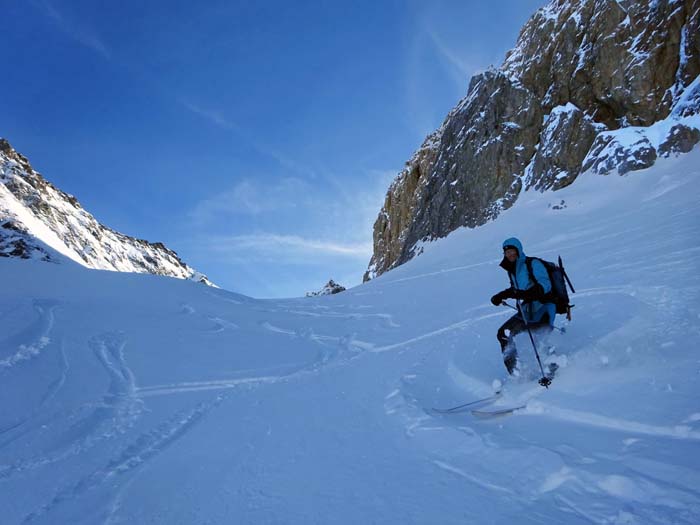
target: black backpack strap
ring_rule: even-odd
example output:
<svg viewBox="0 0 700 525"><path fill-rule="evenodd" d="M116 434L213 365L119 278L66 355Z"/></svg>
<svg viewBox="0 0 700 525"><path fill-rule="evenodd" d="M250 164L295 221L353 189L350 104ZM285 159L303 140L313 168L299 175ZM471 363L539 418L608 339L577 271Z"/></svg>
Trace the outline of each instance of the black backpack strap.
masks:
<svg viewBox="0 0 700 525"><path fill-rule="evenodd" d="M529 277L531 281L535 284L540 284L535 277L534 274L532 267L532 263L533 257L526 256L525 261L528 272Z"/></svg>

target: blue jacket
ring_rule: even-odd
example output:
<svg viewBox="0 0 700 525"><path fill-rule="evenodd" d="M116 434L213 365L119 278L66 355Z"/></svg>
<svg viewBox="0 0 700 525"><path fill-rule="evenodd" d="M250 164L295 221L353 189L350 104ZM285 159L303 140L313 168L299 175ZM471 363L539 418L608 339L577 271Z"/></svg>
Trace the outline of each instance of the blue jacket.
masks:
<svg viewBox="0 0 700 525"><path fill-rule="evenodd" d="M504 240L503 247L510 246L516 247L518 251L518 258L515 263L515 268L504 258L500 265L508 272L511 284L515 289L522 290L527 290L536 284L530 278L526 263L526 256L522 248L522 243L515 237ZM543 303L536 301L521 305L522 309L527 321L531 323L537 323L541 321L545 313L549 313L549 324L553 325L556 312L556 305L553 303ZM532 259L532 271L536 280L542 287L545 294L551 292L551 283L546 268L539 260Z"/></svg>

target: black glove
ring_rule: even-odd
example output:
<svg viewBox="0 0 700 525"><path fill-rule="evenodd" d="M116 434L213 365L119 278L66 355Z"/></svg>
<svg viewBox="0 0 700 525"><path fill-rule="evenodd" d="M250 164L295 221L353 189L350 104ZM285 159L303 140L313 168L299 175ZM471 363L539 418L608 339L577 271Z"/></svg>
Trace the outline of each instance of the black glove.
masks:
<svg viewBox="0 0 700 525"><path fill-rule="evenodd" d="M540 284L536 284L526 290L514 290L512 297L516 299L520 300L526 303L542 299L544 295L544 290Z"/></svg>
<svg viewBox="0 0 700 525"><path fill-rule="evenodd" d="M512 288L508 288L492 296L491 301L494 306L499 306L505 299L514 297L515 290Z"/></svg>

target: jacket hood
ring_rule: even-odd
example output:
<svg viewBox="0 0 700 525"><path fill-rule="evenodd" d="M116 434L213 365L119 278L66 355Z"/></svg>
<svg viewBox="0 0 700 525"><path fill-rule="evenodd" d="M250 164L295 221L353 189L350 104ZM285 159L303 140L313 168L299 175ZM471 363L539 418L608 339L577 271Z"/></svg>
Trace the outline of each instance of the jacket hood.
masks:
<svg viewBox="0 0 700 525"><path fill-rule="evenodd" d="M510 273L514 273L517 265L525 262L526 257L522 248L522 243L516 237L511 237L502 242L502 247L504 248L507 246L513 246L517 248L519 254L517 259L515 265L508 262L504 255L503 259L500 264L500 266Z"/></svg>
<svg viewBox="0 0 700 525"><path fill-rule="evenodd" d="M503 241L502 247L505 249L506 246L513 246L517 248L519 253L518 260L525 260L525 255L522 247L522 243L516 237L512 237Z"/></svg>

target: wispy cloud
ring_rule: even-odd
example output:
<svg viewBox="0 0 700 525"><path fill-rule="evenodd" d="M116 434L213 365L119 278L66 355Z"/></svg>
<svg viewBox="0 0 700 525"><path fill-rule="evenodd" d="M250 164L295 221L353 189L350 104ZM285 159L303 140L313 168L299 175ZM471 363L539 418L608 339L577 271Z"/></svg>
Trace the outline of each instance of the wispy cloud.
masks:
<svg viewBox="0 0 700 525"><path fill-rule="evenodd" d="M389 185L398 174L398 170L368 170L352 179L344 178L329 173L318 179L306 180L299 177L289 177L277 178L270 176L249 177L241 178L230 187L197 202L187 214L189 220L198 228L231 223L235 217L244 217L255 224L264 219L269 223L278 223L288 227L292 223L312 228L325 237L330 232L342 232L345 237L355 240L371 238L373 225L381 208Z"/></svg>
<svg viewBox="0 0 700 525"><path fill-rule="evenodd" d="M430 4L423 2L415 2L407 29L404 63L404 88L403 97L407 107L405 113L408 125L415 131L417 141L422 140L440 124L451 107L444 105L445 91L453 93L448 98L456 102L466 94L470 78L487 68L492 61L490 54L485 53L481 47L475 47L465 35L469 23L464 23L469 14L469 3L458 3L446 9L431 9Z"/></svg>
<svg viewBox="0 0 700 525"><path fill-rule="evenodd" d="M245 215L254 216L273 211L279 212L291 208L301 207L310 204L312 189L308 183L298 178L292 177L287 177L275 181L246 178L240 180L229 189L211 196L198 202L188 214L191 219L199 224L205 224L211 222L220 222L236 215Z"/></svg>
<svg viewBox="0 0 700 525"><path fill-rule="evenodd" d="M193 113L207 120L213 124L228 130L239 130L238 126L226 118L218 111L203 108L186 100L180 100L181 104L187 109Z"/></svg>
<svg viewBox="0 0 700 525"><path fill-rule="evenodd" d="M205 108L186 99L178 99L183 107L214 125L226 130L233 131L259 153L272 159L285 169L303 176L316 176L317 174L305 164L297 161L274 148L251 137L242 126L240 126L225 116L223 112L215 109Z"/></svg>
<svg viewBox="0 0 700 525"><path fill-rule="evenodd" d="M469 79L475 74L483 71L483 67L474 63L465 56L449 46L440 35L437 31L432 28L427 28L426 32L429 37L434 49L449 67L451 75L455 82L458 89L465 90Z"/></svg>
<svg viewBox="0 0 700 525"><path fill-rule="evenodd" d="M74 16L57 8L48 0L32 0L31 4L35 7L46 17L51 20L58 29L74 40L96 52L108 60L111 56L111 53L98 34L96 30Z"/></svg>
<svg viewBox="0 0 700 525"><path fill-rule="evenodd" d="M304 257L337 256L367 259L372 253L372 243L356 243L344 244L329 240L309 238L293 235L282 235L270 233L213 237L209 239L211 251L226 254L245 254L246 258L269 257L286 259Z"/></svg>
<svg viewBox="0 0 700 525"><path fill-rule="evenodd" d="M360 276L372 254L372 228L379 212L389 183L397 173L393 170L369 170L353 181L343 181L330 175L314 184L295 178L282 179L273 184L265 180L246 179L238 182L230 190L201 201L189 215L193 229L188 242L193 251L209 254L220 263L254 266L254 261L273 262L282 266L290 264L315 265L321 260L327 260L329 267L347 266Z"/></svg>

